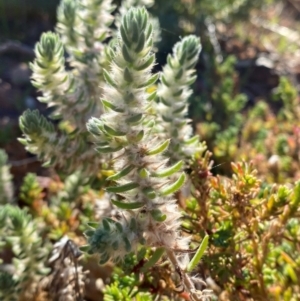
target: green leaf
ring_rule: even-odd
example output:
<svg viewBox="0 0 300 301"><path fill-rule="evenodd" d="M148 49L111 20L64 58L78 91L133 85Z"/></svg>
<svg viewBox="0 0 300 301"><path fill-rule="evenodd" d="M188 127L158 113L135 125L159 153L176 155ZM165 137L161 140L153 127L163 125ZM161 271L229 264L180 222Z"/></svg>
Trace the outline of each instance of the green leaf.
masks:
<svg viewBox="0 0 300 301"><path fill-rule="evenodd" d="M173 114L177 114L182 112L186 107L185 103L183 106L173 111Z"/></svg>
<svg viewBox="0 0 300 301"><path fill-rule="evenodd" d="M107 83L113 87L117 87L117 86L116 84L110 76L108 72L104 69L103 70L104 77Z"/></svg>
<svg viewBox="0 0 300 301"><path fill-rule="evenodd" d="M90 245L83 245L85 246L81 246L80 245L79 250L86 253L87 252L90 250Z"/></svg>
<svg viewBox="0 0 300 301"><path fill-rule="evenodd" d="M125 97L123 98L125 103L128 104L129 104L134 101L135 101L135 97L133 93L129 92L131 93L129 93L123 96Z"/></svg>
<svg viewBox="0 0 300 301"><path fill-rule="evenodd" d="M88 222L87 225L92 229L97 229L99 227L99 223L97 222Z"/></svg>
<svg viewBox="0 0 300 301"><path fill-rule="evenodd" d="M26 139L24 138L17 138L18 141L22 144L26 146L28 143Z"/></svg>
<svg viewBox="0 0 300 301"><path fill-rule="evenodd" d="M139 12L136 16L137 24L138 22L138 27L141 28L143 23L143 19L144 15L140 13Z"/></svg>
<svg viewBox="0 0 300 301"><path fill-rule="evenodd" d="M125 246L126 251L129 252L131 251L131 245L129 239L125 236L124 235L123 239Z"/></svg>
<svg viewBox="0 0 300 301"><path fill-rule="evenodd" d="M185 181L185 177L186 178L184 173L182 173L178 180L176 182L169 186L161 190L160 195L165 196L173 193L177 191L181 188Z"/></svg>
<svg viewBox="0 0 300 301"><path fill-rule="evenodd" d="M114 200L111 200L112 204L113 204L119 208L127 210L131 210L140 208L144 206L144 204L140 202L135 202L127 203Z"/></svg>
<svg viewBox="0 0 300 301"><path fill-rule="evenodd" d="M162 248L157 248L150 259L149 259L147 263L146 262L142 268L141 267L141 272L145 273L148 269L154 266L162 256L164 254L165 250L165 249L161 247Z"/></svg>
<svg viewBox="0 0 300 301"><path fill-rule="evenodd" d="M146 62L141 65L140 65L136 67L135 68L134 66L135 70L139 71L147 69L154 61L155 59L155 55L151 55L151 57L150 55Z"/></svg>
<svg viewBox="0 0 300 301"><path fill-rule="evenodd" d="M155 74L152 76L150 78L146 83L144 83L137 87L138 88L144 88L152 85L157 81L159 77L159 73L158 73L156 74Z"/></svg>
<svg viewBox="0 0 300 301"><path fill-rule="evenodd" d="M151 101L155 99L157 94L157 91L155 91L151 93L147 98L148 101Z"/></svg>
<svg viewBox="0 0 300 301"><path fill-rule="evenodd" d="M144 179L148 178L149 177L149 173L147 169L146 168L143 168L139 169L138 173L141 178Z"/></svg>
<svg viewBox="0 0 300 301"><path fill-rule="evenodd" d="M165 86L169 87L172 85L168 83L165 78L163 74L161 77L161 79L162 81Z"/></svg>
<svg viewBox="0 0 300 301"><path fill-rule="evenodd" d="M104 106L116 112L118 112L123 113L124 111L124 109L119 108L110 102L106 100L102 99L101 99Z"/></svg>
<svg viewBox="0 0 300 301"><path fill-rule="evenodd" d="M190 78L192 79L189 79L185 84L185 85L189 85L193 84L196 80L197 79L197 75L194 76Z"/></svg>
<svg viewBox="0 0 300 301"><path fill-rule="evenodd" d="M132 190L138 187L139 185L140 184L133 182L131 182L120 186L116 186L108 187L107 186L106 191L116 193L120 193Z"/></svg>
<svg viewBox="0 0 300 301"><path fill-rule="evenodd" d="M179 161L179 162L170 167L160 171L153 174L154 177L166 177L170 176L179 171L180 171L183 165L183 161Z"/></svg>
<svg viewBox="0 0 300 301"><path fill-rule="evenodd" d="M187 60L189 60L189 61L195 57L195 56L199 56L198 55L199 48L197 47L195 47L193 51L187 56ZM193 63L194 66L196 63ZM189 67L188 69L190 69Z"/></svg>
<svg viewBox="0 0 300 301"><path fill-rule="evenodd" d="M172 107L172 104L170 104L162 97L159 98L159 99L164 105L168 107Z"/></svg>
<svg viewBox="0 0 300 301"><path fill-rule="evenodd" d="M136 143L141 141L143 139L144 135L144 130L141 130L134 138L132 137L129 139L128 138L127 136L127 138L128 140L132 141Z"/></svg>
<svg viewBox="0 0 300 301"><path fill-rule="evenodd" d="M145 43L145 35L142 31L141 33L138 41L138 43L135 49L136 52L139 53L143 50Z"/></svg>
<svg viewBox="0 0 300 301"><path fill-rule="evenodd" d="M291 264L287 264L284 269L284 274L290 278L295 284L298 283L298 278L296 273L295 270Z"/></svg>
<svg viewBox="0 0 300 301"><path fill-rule="evenodd" d="M120 31L122 39L126 46L129 47L131 46L131 44L127 36L124 26L120 26Z"/></svg>
<svg viewBox="0 0 300 301"><path fill-rule="evenodd" d="M123 233L123 229L124 231L122 224L118 222L113 223L115 224L116 228L117 229L119 233Z"/></svg>
<svg viewBox="0 0 300 301"><path fill-rule="evenodd" d="M146 153L146 155L153 155L161 153L165 151L168 147L170 143L170 139L169 139L164 142L160 144L152 149L148 150Z"/></svg>
<svg viewBox="0 0 300 301"><path fill-rule="evenodd" d="M103 219L102 222L103 226L106 231L110 231L110 227L111 229L110 225L110 221L107 219Z"/></svg>
<svg viewBox="0 0 300 301"><path fill-rule="evenodd" d="M175 77L176 80L177 78L177 80L181 78L183 74L183 68L180 68L178 72Z"/></svg>
<svg viewBox="0 0 300 301"><path fill-rule="evenodd" d="M95 150L100 153L109 153L116 152L122 149L123 147L121 146L114 148L107 146L103 146L105 147L96 147Z"/></svg>
<svg viewBox="0 0 300 301"><path fill-rule="evenodd" d="M131 20L132 40L133 42L137 42L139 37L139 28L137 23L135 19L133 19Z"/></svg>
<svg viewBox="0 0 300 301"><path fill-rule="evenodd" d="M201 259L208 245L209 240L209 236L207 234L203 239L196 253L190 262L187 267L187 272L192 272L193 268L194 269Z"/></svg>
<svg viewBox="0 0 300 301"><path fill-rule="evenodd" d="M132 217L130 221L130 225L129 226L131 230L135 232L137 229L137 223L135 217Z"/></svg>
<svg viewBox="0 0 300 301"><path fill-rule="evenodd" d="M126 167L121 171L107 178L106 180L110 181L114 181L118 180L123 177L130 173L135 167L136 166L130 165Z"/></svg>
<svg viewBox="0 0 300 301"><path fill-rule="evenodd" d="M148 80L147 85L148 86L155 84L159 77L159 73L155 74Z"/></svg>
<svg viewBox="0 0 300 301"><path fill-rule="evenodd" d="M149 25L146 30L146 40L148 40L152 34L153 28L152 24L150 23L148 23Z"/></svg>
<svg viewBox="0 0 300 301"><path fill-rule="evenodd" d="M184 65L186 59L186 55L187 55L186 51L183 51L180 60L179 58L180 65Z"/></svg>
<svg viewBox="0 0 300 301"><path fill-rule="evenodd" d="M167 62L169 66L170 64L170 66L173 70L172 56L169 54L167 57Z"/></svg>
<svg viewBox="0 0 300 301"><path fill-rule="evenodd" d="M124 58L127 62L132 63L134 62L134 57L133 59L129 53L127 46L124 44L123 43L122 50L122 54Z"/></svg>
<svg viewBox="0 0 300 301"><path fill-rule="evenodd" d="M139 123L142 119L143 115L144 114L140 113L138 114L137 114L133 116L126 119L125 121L130 124L134 124Z"/></svg>
<svg viewBox="0 0 300 301"><path fill-rule="evenodd" d="M95 231L93 230L88 230L84 232L84 235L87 237L92 237L94 235Z"/></svg>
<svg viewBox="0 0 300 301"><path fill-rule="evenodd" d="M186 141L185 142L186 145L190 145L195 143L199 141L199 136L195 136L191 138Z"/></svg>
<svg viewBox="0 0 300 301"><path fill-rule="evenodd" d="M112 61L115 56L115 54L113 50L111 49L113 48L107 47L106 46L104 50L106 55L107 55L109 60Z"/></svg>
<svg viewBox="0 0 300 301"><path fill-rule="evenodd" d="M146 257L147 249L143 247L138 251L137 256L137 260L140 261L142 260Z"/></svg>
<svg viewBox="0 0 300 301"><path fill-rule="evenodd" d="M153 199L156 197L156 193L154 189L151 187L146 187L148 188L144 188L142 191L148 198Z"/></svg>
<svg viewBox="0 0 300 301"><path fill-rule="evenodd" d="M150 212L152 217L153 217L154 220L158 222L162 222L166 220L167 216L160 211L162 210L156 209L155 209Z"/></svg>
<svg viewBox="0 0 300 301"><path fill-rule="evenodd" d="M182 94L183 90L184 89L181 89L176 92L172 94L174 95L172 96L176 97L180 96Z"/></svg>
<svg viewBox="0 0 300 301"><path fill-rule="evenodd" d="M47 161L42 164L43 167L49 167L53 165L54 165L54 164L56 160L56 156L54 156L49 160Z"/></svg>
<svg viewBox="0 0 300 301"><path fill-rule="evenodd" d="M141 29L144 30L145 30L148 23L148 16L146 12L144 15L143 13L143 22L141 26Z"/></svg>
<svg viewBox="0 0 300 301"><path fill-rule="evenodd" d="M126 133L116 130L105 124L103 126L104 129L107 133L108 134L112 136L125 136L126 134Z"/></svg>
<svg viewBox="0 0 300 301"><path fill-rule="evenodd" d="M126 81L130 83L131 82L133 82L133 78L128 68L126 67L125 66L124 74L124 78Z"/></svg>
<svg viewBox="0 0 300 301"><path fill-rule="evenodd" d="M144 134L145 134L144 130L140 130L136 137L136 141L139 142L144 138Z"/></svg>

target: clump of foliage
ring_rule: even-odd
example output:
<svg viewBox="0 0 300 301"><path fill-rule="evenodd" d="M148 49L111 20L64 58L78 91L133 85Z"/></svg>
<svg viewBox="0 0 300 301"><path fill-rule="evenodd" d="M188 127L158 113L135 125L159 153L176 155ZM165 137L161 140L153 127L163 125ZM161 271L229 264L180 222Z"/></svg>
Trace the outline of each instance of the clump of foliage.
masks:
<svg viewBox="0 0 300 301"><path fill-rule="evenodd" d="M158 104L156 110L161 119L158 125L160 128L161 136L167 139L171 137L171 141L165 156L170 157L171 162L175 162L179 160L185 161L191 158L196 152L199 145L199 137L191 137L192 133L192 128L186 116L188 108L188 99L192 92L190 87L196 79L195 70L194 68L197 62L201 46L199 40L195 36L191 35L174 45L173 54L168 56L168 62L164 68L161 77L161 82L158 88Z"/></svg>
<svg viewBox="0 0 300 301"><path fill-rule="evenodd" d="M123 17L119 30L120 38L116 47L110 51L112 61L110 73L104 72L107 83L104 87L103 102L107 109L107 113L103 114L100 119L92 118L88 124L88 130L94 135L98 153L112 153L115 164L116 173L108 178L118 185L106 187L107 191L120 195L111 202L122 211L122 216L116 221L110 218L104 218L99 225L91 225L91 230L86 232L88 245L84 249L91 253L100 253L100 263L103 264L112 259L117 262L122 261L125 255L130 252L136 253L140 246L156 248L144 269L148 268L155 264L164 253L176 269L180 270L184 287L188 292L193 300L200 300L207 297L201 291L196 289L192 280L183 268L175 253L177 251L188 249L188 238L181 235L179 231L179 221L180 213L174 199L171 197L183 184L185 180L184 172L172 182L171 176L175 174L181 165L179 161L170 167L162 162L161 154L169 147L170 140L157 141L156 135L152 133L155 119L147 112L151 112L151 104L156 93L147 94L147 88L157 81L159 75L151 73L155 58L151 51L153 46L152 33L152 26L148 19L148 15L145 9L130 9ZM194 41L188 40L183 43L183 51L187 51L191 45L195 45ZM198 52L197 48L187 59L191 59L190 65Z"/></svg>
<svg viewBox="0 0 300 301"><path fill-rule="evenodd" d="M238 160L253 161L255 164L262 179L268 183L279 183L294 182L298 180L299 152L299 126L297 122L299 119L299 100L296 90L287 78L283 77L280 80L279 85L275 90L273 94L273 102L269 102L262 100L258 101L254 106L244 113L245 123L238 125L239 133L234 136L236 140L232 145L232 156ZM221 146L216 143L214 155L217 155ZM278 111L278 102L281 108ZM199 127L201 132L201 124Z"/></svg>
<svg viewBox="0 0 300 301"><path fill-rule="evenodd" d="M31 299L33 295L38 292L38 285L43 276L47 275L50 272L46 265L46 258L48 254L48 250L47 242L42 239L38 226L37 220L33 220L31 216L26 211L21 209L16 206L6 205L0 208L0 215L1 251L3 252L10 247L14 255L13 259L11 263L5 263L1 265L0 278L0 295L2 300L24 300Z"/></svg>
<svg viewBox="0 0 300 301"><path fill-rule="evenodd" d="M191 108L194 122L197 123L197 129L200 136L207 144L214 154L214 160L217 164L226 162L223 170L230 170L229 163L235 159L236 147L239 141L239 133L244 121L244 117L242 112L245 107L247 100L245 95L238 92L237 81L237 75L235 71L235 64L236 60L234 56L230 56L220 64L215 64L215 69L207 71L209 78L207 81L207 89L201 95L197 96L197 102L193 101Z"/></svg>
<svg viewBox="0 0 300 301"><path fill-rule="evenodd" d="M38 155L47 165L57 166L67 174L80 170L89 175L94 175L100 168L102 163L93 150L85 124L93 114L100 114L103 110L99 97L103 81L103 66L106 62L103 41L112 33L109 27L113 20L112 12L115 8L110 0L102 1L67 1L62 1L58 11L57 33L50 32L43 34L40 41L36 46L36 58L31 67L33 72L32 79L33 85L39 89L44 95L38 99L54 109L51 115L52 119L60 119L61 125L61 133L56 130L54 124L43 117L36 111L26 111L20 119L20 126L26 136L19 140L25 144L27 149L31 152ZM65 48L69 54L68 63L73 67L70 71L65 65Z"/></svg>
<svg viewBox="0 0 300 301"><path fill-rule="evenodd" d="M209 168L207 161L201 160L196 167L202 166L199 170L195 169L191 175L194 186L193 196L186 204L186 214L183 226L197 240L197 236L207 232L210 236L208 253L203 258L198 271L218 292L220 300L296 300L298 284L297 272L299 268L297 250L299 243L297 237L299 197L299 182L293 184L265 186L258 177L253 165L242 162L236 164L232 163L233 174L230 178L208 175ZM205 172L207 177L198 177Z"/></svg>

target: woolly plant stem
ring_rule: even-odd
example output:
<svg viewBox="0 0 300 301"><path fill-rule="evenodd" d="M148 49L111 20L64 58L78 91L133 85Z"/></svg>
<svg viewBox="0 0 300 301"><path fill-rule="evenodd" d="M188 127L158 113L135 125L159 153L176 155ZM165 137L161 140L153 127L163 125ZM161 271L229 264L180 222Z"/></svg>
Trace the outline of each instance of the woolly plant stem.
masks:
<svg viewBox="0 0 300 301"><path fill-rule="evenodd" d="M184 272L186 271L181 270L182 279L184 284L185 288L188 292L192 298L192 299L196 301L199 301L204 300L196 294L195 293L195 289L194 285L192 281L189 277L187 273ZM167 249L166 252L168 258L174 267L176 270L176 268L180 268L180 264L177 259L176 255L174 253L171 249Z"/></svg>
<svg viewBox="0 0 300 301"><path fill-rule="evenodd" d="M115 162L116 174L107 179L113 183L106 190L119 196L111 202L123 213L116 219L110 218L104 218L99 225L90 224L91 228L86 233L88 244L82 249L92 254L96 253L100 254L100 264L104 263L111 259L115 261L122 261L128 252L137 252L140 245L156 249L144 268L146 269L155 264L165 252L176 270L181 266L172 250L184 250L188 249L189 238L180 235L180 214L176 201L172 195L184 185L185 177L184 173L177 175L184 162L174 162L168 166L168 159L162 155L167 149L170 143L170 139L160 140L157 134L153 131L155 123L152 100L156 97L155 92L149 95L146 91L158 80L158 74L150 74L155 58L153 53L152 26L149 21L147 11L143 8L132 8L124 15L120 26L118 43L115 48L110 50L111 60L111 70L103 72L107 83L103 88L103 103L106 108L106 113L99 118L92 118L87 125L88 129L95 138L98 152L103 153L111 153ZM202 292L196 291L190 278L183 271L183 283L193 299L198 301L200 296L205 297Z"/></svg>
<svg viewBox="0 0 300 301"><path fill-rule="evenodd" d="M88 130L95 136L98 152L103 153L112 153L115 163L116 174L108 180L115 180L115 185L107 188L108 192L117 193L119 196L118 200L112 200L113 204L123 210L124 219L117 222L105 218L101 226L88 234L92 252L104 252L102 257L103 262L111 258L116 260L120 259L130 251L135 251L140 242L150 247L167 247L183 249L187 247L188 238L180 237L178 230L180 225L180 213L171 195L184 184L185 176L183 172L175 181L170 178L183 165L177 162L174 166L166 166L167 161L161 156L168 146L171 140L159 141L153 133L153 129L155 122L153 114L149 114L155 94L147 94L147 88L154 84L158 78L157 74L152 75L151 70L154 64L155 57L151 51L153 47L152 34L152 26L148 19L148 14L144 8L129 9L122 20L119 33L119 44L110 51L112 62L110 72L106 71L104 73L107 83L104 87L103 103L107 112L100 119L92 118L88 124Z"/></svg>
<svg viewBox="0 0 300 301"><path fill-rule="evenodd" d="M186 117L188 109L188 99L192 92L190 87L196 79L195 70L194 68L197 62L201 48L200 39L193 35L191 35L184 38L173 47L173 53L168 55L167 63L163 70L161 77L161 82L158 87L158 95L159 103L157 106L157 113L160 120L161 137L166 138L172 138L169 149L165 154L170 158L172 162L189 159L200 148L198 136L191 138L192 128L189 121Z"/></svg>

